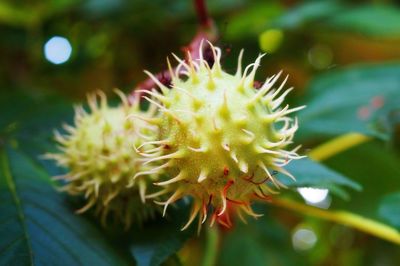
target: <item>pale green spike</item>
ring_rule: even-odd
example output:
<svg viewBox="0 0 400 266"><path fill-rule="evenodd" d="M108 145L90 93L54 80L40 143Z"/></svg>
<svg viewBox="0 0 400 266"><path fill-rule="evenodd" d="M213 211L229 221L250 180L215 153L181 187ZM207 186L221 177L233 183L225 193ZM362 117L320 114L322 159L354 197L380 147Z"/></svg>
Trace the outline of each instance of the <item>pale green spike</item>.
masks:
<svg viewBox="0 0 400 266"><path fill-rule="evenodd" d="M211 48L213 54L214 60L213 68L212 69L214 73L213 73L215 77L221 77L221 72L220 57L221 53L220 49L215 47L208 41L207 41L209 44Z"/></svg>
<svg viewBox="0 0 400 266"><path fill-rule="evenodd" d="M280 76L282 72L282 71L277 74L269 78L267 78L264 84L258 91L251 99L248 103L249 106L251 106L257 101L266 93L269 91L276 82ZM264 104L267 104L267 100L264 100ZM273 98L269 99L268 97L268 101L271 101L272 99Z"/></svg>
<svg viewBox="0 0 400 266"><path fill-rule="evenodd" d="M198 61L199 59L200 68L199 72L200 72L204 71L205 67L205 65L208 65L207 61L206 63L203 56L203 49L204 39L201 39L199 47L199 56Z"/></svg>
<svg viewBox="0 0 400 266"><path fill-rule="evenodd" d="M279 93L283 88L286 83L288 79L288 74L285 79L280 86L271 96L272 99L274 99Z"/></svg>
<svg viewBox="0 0 400 266"><path fill-rule="evenodd" d="M239 169L244 173L248 173L248 165L245 161L241 161L239 164Z"/></svg>
<svg viewBox="0 0 400 266"><path fill-rule="evenodd" d="M211 116L212 124L214 131L217 132L221 131L221 128L217 125L215 116L216 116L215 112L213 112Z"/></svg>
<svg viewBox="0 0 400 266"><path fill-rule="evenodd" d="M242 59L244 51L244 49L241 49L240 53L239 54L238 60L237 69L235 76L239 78L241 78L242 66Z"/></svg>
<svg viewBox="0 0 400 266"><path fill-rule="evenodd" d="M289 107L287 104L282 110L274 112L275 113L265 115L262 117L262 121L265 123L270 123L275 121L280 117L284 116L286 113Z"/></svg>
<svg viewBox="0 0 400 266"><path fill-rule="evenodd" d="M165 105L170 102L168 98L160 94L154 90L150 91L146 90L137 90L137 92L145 93L150 95L152 96L161 102Z"/></svg>
<svg viewBox="0 0 400 266"><path fill-rule="evenodd" d="M156 106L158 106L162 112L166 114L170 117L174 119L178 124L181 124L181 122L177 117L171 110L166 108L163 106L162 106L156 102L145 96L143 98L145 99Z"/></svg>
<svg viewBox="0 0 400 266"><path fill-rule="evenodd" d="M154 82L160 89L163 94L166 95L168 93L169 89L158 80L153 74L146 70L144 70L144 74L145 72Z"/></svg>
<svg viewBox="0 0 400 266"><path fill-rule="evenodd" d="M272 101L272 110L273 110L280 106L283 101L288 93L290 93L294 88L292 87L288 89L277 99Z"/></svg>
<svg viewBox="0 0 400 266"><path fill-rule="evenodd" d="M261 59L266 55L264 54L262 54L258 56L254 64L253 68L251 72L246 78L246 82L245 86L252 87L253 87L254 79L257 69L259 68Z"/></svg>
<svg viewBox="0 0 400 266"><path fill-rule="evenodd" d="M201 170L199 177L197 181L199 182L197 183L200 183L206 179L209 171L205 169Z"/></svg>
<svg viewBox="0 0 400 266"><path fill-rule="evenodd" d="M219 109L219 113L221 116L221 117L225 118L225 119L230 117L230 111L228 107L228 102L226 92L226 90L224 90L223 97L223 102L220 107Z"/></svg>
<svg viewBox="0 0 400 266"><path fill-rule="evenodd" d="M255 140L255 134L252 132L248 130L244 129L241 130L245 133L246 133L246 137L243 137L241 138L244 143L249 144Z"/></svg>
<svg viewBox="0 0 400 266"><path fill-rule="evenodd" d="M96 94L100 97L100 107L103 109L108 107L106 95L100 90L96 90Z"/></svg>
<svg viewBox="0 0 400 266"><path fill-rule="evenodd" d="M240 117L236 118L233 122L236 126L240 127L244 127L246 124L248 120L249 116L249 114L247 110L244 110L240 115Z"/></svg>
<svg viewBox="0 0 400 266"><path fill-rule="evenodd" d="M150 124L154 125L158 125L162 122L160 118L156 117L154 118L146 117L139 115L135 114L131 114L126 117L128 119L138 119L149 123Z"/></svg>
<svg viewBox="0 0 400 266"><path fill-rule="evenodd" d="M174 74L173 71L169 58L167 56L167 62L168 68L171 78L171 82L174 83L176 82L177 78Z"/></svg>
<svg viewBox="0 0 400 266"><path fill-rule="evenodd" d="M189 96L193 100L193 104L196 109L197 109L204 103L201 100L196 97L186 89L185 89L177 86L173 86L173 88L180 91Z"/></svg>
<svg viewBox="0 0 400 266"><path fill-rule="evenodd" d="M214 90L216 86L216 85L213 79L213 75L211 70L207 63L206 62L205 66L207 70L208 74L207 88L210 90Z"/></svg>
<svg viewBox="0 0 400 266"><path fill-rule="evenodd" d="M291 113L296 112L305 108L306 108L306 105L302 105L304 106L295 107L297 108L292 108L286 111L285 114L286 115Z"/></svg>
<svg viewBox="0 0 400 266"><path fill-rule="evenodd" d="M187 176L187 174L183 171L181 171L177 176L166 181L160 182L155 182L154 185L163 186L165 186L182 180L186 178Z"/></svg>
<svg viewBox="0 0 400 266"><path fill-rule="evenodd" d="M190 76L192 80L192 84L197 84L199 82L199 78L194 67L191 55L189 51L188 50L187 54L190 67Z"/></svg>

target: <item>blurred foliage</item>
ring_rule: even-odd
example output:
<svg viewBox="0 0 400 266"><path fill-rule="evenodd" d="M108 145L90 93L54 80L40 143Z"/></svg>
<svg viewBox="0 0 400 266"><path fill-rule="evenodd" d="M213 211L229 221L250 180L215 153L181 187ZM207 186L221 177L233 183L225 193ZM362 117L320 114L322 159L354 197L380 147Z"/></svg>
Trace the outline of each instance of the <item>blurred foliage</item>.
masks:
<svg viewBox="0 0 400 266"><path fill-rule="evenodd" d="M302 125L302 130L298 137L305 138L317 133L321 135L331 136L351 132L358 132L375 136L387 139L394 138L393 126L398 123L397 118L400 114L400 100L399 96L400 68L400 64L376 65L357 67L349 67L334 71L330 71L324 74L319 76L311 82L304 98L307 103L308 108L299 114L299 121Z"/></svg>
<svg viewBox="0 0 400 266"><path fill-rule="evenodd" d="M56 191L50 177L62 173L52 162L43 160L40 155L55 150L51 132L63 122L72 123L72 104L83 100L86 93L96 88L110 92L115 86L128 93L146 77L141 70L161 71L166 68L165 57L189 44L197 29L197 18L191 1L157 0L71 0L43 1L3 0L0 4L0 136L0 265L50 264L55 265L157 265L342 265L400 265L400 250L398 245L343 225L315 217L315 212L299 214L273 204L256 204L255 210L265 215L257 220L249 219L247 225L238 219L231 230L204 228L199 237L195 235L193 228L182 233L179 229L187 218L188 212L184 206L171 212L166 220L159 217L140 227L124 233L118 228L102 228L91 214L80 216L73 214L81 202L81 198L72 198ZM294 95L288 101L309 106L298 113L300 129L295 142L305 144L302 153L329 146L319 145L335 139L339 146L343 134L358 132L372 137L369 141L346 144L346 150L330 156L320 163L318 157L289 163L287 169L297 177L297 183L277 175L290 188L279 196L309 207L297 191L297 187L329 188L330 212L344 210L372 220L398 232L400 227L400 5L395 1L340 1L336 0L314 1L211 0L206 3L221 35L216 44L223 48L224 67L229 72L236 68L236 55L245 48L244 64L251 63L260 51L267 52L257 76L260 81L282 69L290 76L288 85L296 87ZM72 44L72 56L65 64L55 65L46 60L42 46L53 36L65 36ZM300 228L315 235L315 242L309 242L295 237Z"/></svg>

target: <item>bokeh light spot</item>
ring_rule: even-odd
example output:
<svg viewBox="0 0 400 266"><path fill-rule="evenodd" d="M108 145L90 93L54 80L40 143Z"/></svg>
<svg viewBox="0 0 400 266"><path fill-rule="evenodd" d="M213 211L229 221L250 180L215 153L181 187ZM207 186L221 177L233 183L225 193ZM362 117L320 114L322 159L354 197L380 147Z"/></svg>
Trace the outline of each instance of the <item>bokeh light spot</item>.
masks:
<svg viewBox="0 0 400 266"><path fill-rule="evenodd" d="M54 64L61 64L65 62L69 59L71 55L72 49L70 42L66 38L58 36L54 36L47 41L44 46L44 52L45 58L49 61Z"/></svg>
<svg viewBox="0 0 400 266"><path fill-rule="evenodd" d="M311 249L315 245L317 241L317 237L315 233L311 230L303 228L302 228L295 231L292 236L292 241L294 249L298 251L305 251Z"/></svg>
<svg viewBox="0 0 400 266"><path fill-rule="evenodd" d="M318 44L317 44L309 50L308 55L308 59L311 65L317 69L325 69L332 65L333 57L333 53L330 47Z"/></svg>
<svg viewBox="0 0 400 266"><path fill-rule="evenodd" d="M371 116L371 112L368 106L363 106L361 107L357 110L358 119L359 118L361 120L366 120Z"/></svg>
<svg viewBox="0 0 400 266"><path fill-rule="evenodd" d="M321 202L325 200L328 194L329 190L327 189L323 189L307 187L302 187L297 189L298 191L305 200L310 203L317 203Z"/></svg>
<svg viewBox="0 0 400 266"><path fill-rule="evenodd" d="M269 29L261 34L259 38L260 47L262 51L269 53L273 53L278 50L283 40L283 33L281 30L275 29Z"/></svg>
<svg viewBox="0 0 400 266"><path fill-rule="evenodd" d="M378 95L378 96L373 97L371 100L371 104L374 109L379 109L383 107L385 102L385 99L383 97Z"/></svg>

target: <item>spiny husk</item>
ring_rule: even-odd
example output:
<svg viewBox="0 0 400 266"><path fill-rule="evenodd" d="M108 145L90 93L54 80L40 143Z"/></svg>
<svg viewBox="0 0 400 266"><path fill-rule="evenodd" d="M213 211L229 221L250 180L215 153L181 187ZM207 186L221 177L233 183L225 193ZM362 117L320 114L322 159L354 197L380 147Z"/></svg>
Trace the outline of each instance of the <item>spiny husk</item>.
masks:
<svg viewBox="0 0 400 266"><path fill-rule="evenodd" d="M143 158L134 152L133 145L139 146L143 144L143 139L152 140L156 138L158 129L139 119L135 120L129 119L127 115L150 119L154 116L155 108L151 106L148 111L141 111L137 100L129 105L124 93L116 91L123 103L117 107L109 107L104 93L99 91L95 94L88 95L88 101L90 112L86 112L82 106L75 107L75 117L73 126L63 125L67 134L61 134L55 131L55 138L59 145L60 153L46 155L47 158L54 159L61 166L68 168L69 173L54 178L65 181L65 185L59 189L74 195L84 195L86 204L76 212L82 213L93 207L96 213L100 215L103 224L105 224L109 213L116 219L122 221L127 229L133 222L140 223L154 214L155 210L160 209L151 201L145 201L147 191L154 192L154 188L152 184L159 176L153 172L157 164L144 164ZM155 145L143 145L147 149L154 149ZM96 100L100 96L100 103Z"/></svg>
<svg viewBox="0 0 400 266"><path fill-rule="evenodd" d="M294 134L298 128L297 119L287 115L303 108L305 106L289 109L288 105L281 107L285 97L292 89L283 90L287 77L279 87L273 88L282 73L267 78L259 90L254 88L254 77L263 55L260 56L242 72L241 63L243 51L240 53L237 71L235 75L228 74L221 69L220 62L221 53L220 49L209 44L214 56L214 63L211 69L204 59L200 47L200 59L195 61L190 58L187 62L175 56L180 64L174 73L171 68L172 88L168 88L162 84L150 73L146 72L160 87L161 93L154 91L146 93L153 98L144 97L157 107L162 115L151 123L159 127L159 140L157 144L161 149L155 153L148 154L144 148L139 152L146 157L146 164L157 162L166 166L160 173L166 172L171 178L156 184L165 187L159 194L170 194L169 200L157 204L164 205L164 215L168 205L187 195L193 198L192 209L189 221L182 229L186 229L199 214L199 226L206 221L207 216L211 214L211 225L216 220L225 225L230 226L228 210L234 210L241 218L243 213L257 217L250 207L251 201L256 198L268 200L272 194L278 193L279 189L285 186L273 175L278 171L294 179L283 167L293 159L303 158L296 153L299 147L289 150L285 148L292 143Z"/></svg>

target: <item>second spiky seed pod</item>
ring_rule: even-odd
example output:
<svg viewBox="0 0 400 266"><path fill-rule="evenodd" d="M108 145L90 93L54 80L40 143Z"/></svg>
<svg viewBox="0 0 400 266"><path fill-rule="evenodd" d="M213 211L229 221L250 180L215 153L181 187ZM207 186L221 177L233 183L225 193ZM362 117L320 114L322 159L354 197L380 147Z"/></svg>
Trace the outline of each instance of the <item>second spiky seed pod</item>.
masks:
<svg viewBox="0 0 400 266"><path fill-rule="evenodd" d="M61 152L54 154L48 154L47 157L55 160L60 165L68 168L68 173L57 177L65 182L64 190L71 194L84 195L87 204L76 212L81 213L93 207L100 216L104 225L110 212L113 217L121 221L127 229L132 222L140 223L159 208L152 202L145 203L146 191L154 190L153 184L157 177L149 172L154 166L144 165L141 157L133 152L133 145L142 145L144 135L155 138L157 129L149 127L146 123L140 120L134 121L127 119L128 115L140 115L144 117L152 117L154 113L154 108L146 112L140 110L138 100L130 105L122 92L116 91L122 99L122 105L115 107L108 106L105 94L99 91L95 94L89 94L88 99L90 112L85 111L83 107L79 106L75 108L75 122L73 126L65 125L64 127L68 134L61 134L57 132L55 136ZM137 178L133 182L133 177L140 171L140 176L136 175ZM97 101L97 95L101 100L99 104ZM147 148L154 148L154 146L147 146Z"/></svg>

